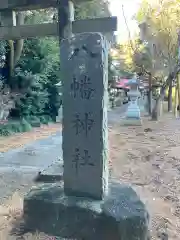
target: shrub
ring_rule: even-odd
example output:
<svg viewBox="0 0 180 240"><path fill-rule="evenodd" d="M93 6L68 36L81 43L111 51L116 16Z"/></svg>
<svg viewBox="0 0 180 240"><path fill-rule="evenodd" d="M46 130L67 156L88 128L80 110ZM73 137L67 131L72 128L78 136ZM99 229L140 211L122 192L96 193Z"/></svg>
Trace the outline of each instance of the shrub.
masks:
<svg viewBox="0 0 180 240"><path fill-rule="evenodd" d="M21 122L22 132L27 132L32 130L32 127L29 122L28 122L23 118Z"/></svg>
<svg viewBox="0 0 180 240"><path fill-rule="evenodd" d="M53 122L53 118L52 120L51 116L47 115L42 116L45 118L47 122Z"/></svg>
<svg viewBox="0 0 180 240"><path fill-rule="evenodd" d="M10 129L11 128L7 128L9 127L5 124L1 124L0 127L0 136L8 136L12 134L12 133Z"/></svg>
<svg viewBox="0 0 180 240"><path fill-rule="evenodd" d="M40 122L43 124L48 124L49 121L48 120L45 116L40 116Z"/></svg>
<svg viewBox="0 0 180 240"><path fill-rule="evenodd" d="M25 118L28 123L33 127L40 127L41 125L40 119L38 117L34 116L26 116L26 118Z"/></svg>
<svg viewBox="0 0 180 240"><path fill-rule="evenodd" d="M32 130L32 128L30 124L24 119L23 119L19 121L10 121L6 123L0 124L0 136L9 136L13 134L14 133L27 132Z"/></svg>

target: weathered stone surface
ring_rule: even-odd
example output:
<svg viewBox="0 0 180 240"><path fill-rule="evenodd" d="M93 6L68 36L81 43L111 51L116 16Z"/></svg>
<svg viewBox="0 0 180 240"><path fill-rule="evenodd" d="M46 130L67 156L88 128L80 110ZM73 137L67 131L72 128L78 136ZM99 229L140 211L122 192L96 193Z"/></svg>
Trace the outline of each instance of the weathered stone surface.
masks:
<svg viewBox="0 0 180 240"><path fill-rule="evenodd" d="M138 85L136 80L132 80L132 83L128 84L130 85L130 91L128 93L128 98L129 96L131 100L130 102L126 113L126 117L124 121L123 122L124 125L141 125L141 116L139 104L138 98L139 98L141 94L140 93L138 89Z"/></svg>
<svg viewBox="0 0 180 240"><path fill-rule="evenodd" d="M128 118L123 119L121 121L121 125L126 126L142 126L143 122L142 123L142 119Z"/></svg>
<svg viewBox="0 0 180 240"><path fill-rule="evenodd" d="M149 216L144 205L135 192L131 187L119 184L120 183L111 183L108 197L101 201L80 197L75 197L65 196L62 186L55 184L47 184L31 190L24 200L24 212L28 226L44 232L51 235L55 235L61 238L69 239L100 240L149 240L148 232Z"/></svg>
<svg viewBox="0 0 180 240"><path fill-rule="evenodd" d="M85 34L80 34L73 38L63 41L61 45L61 70L63 82L63 143L64 177L64 190L67 195L86 196L92 197L98 199L102 199L107 192L108 186L108 148L107 144L108 140L107 116L108 96L107 87L108 89L108 55L105 37L98 33L83 33Z"/></svg>
<svg viewBox="0 0 180 240"><path fill-rule="evenodd" d="M130 103L127 110L126 117L127 118L136 119L134 120L139 119L141 118L140 112L140 109L138 105L137 100L135 101L130 102Z"/></svg>
<svg viewBox="0 0 180 240"><path fill-rule="evenodd" d="M59 181L63 179L63 169L64 171L63 161L60 159L55 161L49 166L42 171L40 171L35 179L36 182L43 182L50 183Z"/></svg>

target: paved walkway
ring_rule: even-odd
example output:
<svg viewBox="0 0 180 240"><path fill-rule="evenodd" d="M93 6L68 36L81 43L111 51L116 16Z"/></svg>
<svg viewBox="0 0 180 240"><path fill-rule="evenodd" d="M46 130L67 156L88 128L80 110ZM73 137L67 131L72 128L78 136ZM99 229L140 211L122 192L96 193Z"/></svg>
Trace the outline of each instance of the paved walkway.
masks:
<svg viewBox="0 0 180 240"><path fill-rule="evenodd" d="M45 139L37 140L30 144L28 144L23 147L11 150L5 153L0 153L0 201L6 197L10 195L17 189L25 187L30 183L32 183L32 179L36 177L38 172L44 170L49 166L55 161L62 158L62 136L61 131L56 133ZM108 113L109 123L118 122L124 115L127 105L117 108L116 108Z"/></svg>
<svg viewBox="0 0 180 240"><path fill-rule="evenodd" d="M62 148L61 150L62 137L61 132L57 132L57 133L48 138L36 141L21 148L14 149L0 155L0 200L12 194L18 188L25 187L24 182L28 185L37 174L41 170L48 167L53 161L59 158L62 158Z"/></svg>

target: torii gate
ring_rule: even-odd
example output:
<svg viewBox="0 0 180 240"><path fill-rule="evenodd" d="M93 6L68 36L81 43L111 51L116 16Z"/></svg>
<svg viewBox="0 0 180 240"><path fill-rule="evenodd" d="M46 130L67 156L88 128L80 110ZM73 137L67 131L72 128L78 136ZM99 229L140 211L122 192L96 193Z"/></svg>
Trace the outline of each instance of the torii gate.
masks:
<svg viewBox="0 0 180 240"><path fill-rule="evenodd" d="M35 37L55 36L59 36L60 40L65 37L70 37L73 33L92 32L99 32L103 33L112 32L117 30L117 17L111 17L91 19L80 20L74 21L74 4L92 0L1 0L0 3L1 27L0 28L0 40L8 40L23 39ZM58 8L58 23L49 23L30 25L21 25L16 26L15 13L17 11L24 11L28 10L37 9L49 8L51 7Z"/></svg>

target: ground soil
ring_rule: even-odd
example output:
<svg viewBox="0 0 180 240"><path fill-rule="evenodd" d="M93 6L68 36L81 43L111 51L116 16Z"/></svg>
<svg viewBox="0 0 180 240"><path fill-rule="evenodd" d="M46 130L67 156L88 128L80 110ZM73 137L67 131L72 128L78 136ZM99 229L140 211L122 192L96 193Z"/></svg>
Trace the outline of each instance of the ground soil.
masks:
<svg viewBox="0 0 180 240"><path fill-rule="evenodd" d="M157 123L145 120L144 121L143 127L126 127L114 126L110 130L111 161L113 172L113 177L124 183L131 184L146 205L151 217L151 233L152 239L170 240L179 239L180 229L180 120L174 120L170 118L167 118Z"/></svg>
<svg viewBox="0 0 180 240"><path fill-rule="evenodd" d="M149 121L144 118L142 127L128 127L117 125L109 126L110 163L111 171L111 177L116 179L121 182L131 184L146 205L151 217L151 227L150 225L152 239L171 240L179 239L180 231L180 120L177 120L167 117L157 123ZM10 231L13 226L14 221L21 217L22 209L23 195L21 189L13 193L11 198L5 202L0 208L0 240L9 239L7 240L24 239L45 239L54 239L41 233L37 233L33 235L29 234L24 235L24 238L20 238L10 235ZM27 191L33 183L28 182Z"/></svg>

